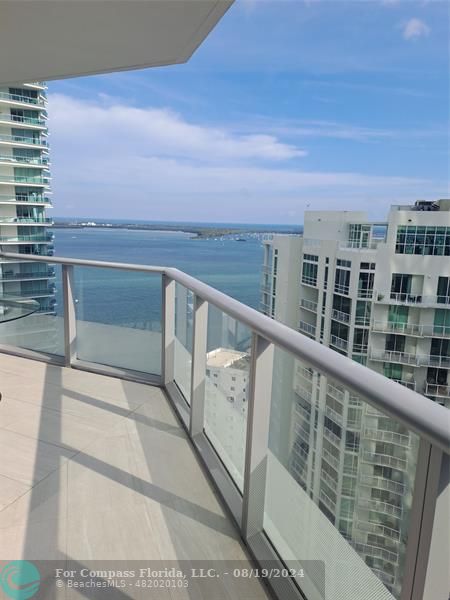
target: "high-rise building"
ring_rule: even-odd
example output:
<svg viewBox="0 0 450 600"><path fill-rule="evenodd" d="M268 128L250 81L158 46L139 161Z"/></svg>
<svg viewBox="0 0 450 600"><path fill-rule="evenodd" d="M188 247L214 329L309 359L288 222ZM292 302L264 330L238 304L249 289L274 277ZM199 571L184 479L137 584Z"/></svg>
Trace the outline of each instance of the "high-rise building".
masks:
<svg viewBox="0 0 450 600"><path fill-rule="evenodd" d="M0 294L5 298L17 299L30 298L36 299L40 305L39 312L53 314L55 309L55 269L45 263L34 264L26 261L26 256L31 254L47 256L53 255L53 234L47 230L53 223L46 215L46 209L52 206L48 196L50 184L47 126L47 100L45 82L35 82L0 88L0 246L3 250L24 255L24 261L0 261Z"/></svg>
<svg viewBox="0 0 450 600"><path fill-rule="evenodd" d="M274 235L266 237L261 292L261 311L319 342L450 408L450 200L418 202L411 206L392 206L386 222L370 222L364 212L305 212L303 236ZM304 364L297 363L284 378L286 389L281 395L277 412L281 430L286 431L286 421L290 422L291 440L273 434L281 446L277 449L289 463L291 473L385 584L397 596L401 586L398 575L404 557L414 465L417 454L417 439L390 419L375 410L361 398L350 393ZM292 403L286 403L286 397L293 397Z"/></svg>

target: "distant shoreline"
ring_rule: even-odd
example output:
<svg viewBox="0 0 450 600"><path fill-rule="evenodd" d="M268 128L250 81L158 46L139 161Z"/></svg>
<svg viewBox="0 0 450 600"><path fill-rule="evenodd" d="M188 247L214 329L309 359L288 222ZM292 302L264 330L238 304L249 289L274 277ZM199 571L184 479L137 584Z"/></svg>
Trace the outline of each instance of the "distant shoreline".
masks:
<svg viewBox="0 0 450 600"><path fill-rule="evenodd" d="M112 223L88 221L76 221L71 223L64 221L55 221L52 228L61 229L122 229L134 231L151 231L178 232L191 234L193 239L205 239L229 236L236 236L241 237L251 234L262 234L279 233L270 226L254 228L250 224L248 229L226 227L185 225L179 224L164 224L160 223L156 224L134 223ZM292 231L288 229L282 233L291 234L300 234L299 227L292 227Z"/></svg>

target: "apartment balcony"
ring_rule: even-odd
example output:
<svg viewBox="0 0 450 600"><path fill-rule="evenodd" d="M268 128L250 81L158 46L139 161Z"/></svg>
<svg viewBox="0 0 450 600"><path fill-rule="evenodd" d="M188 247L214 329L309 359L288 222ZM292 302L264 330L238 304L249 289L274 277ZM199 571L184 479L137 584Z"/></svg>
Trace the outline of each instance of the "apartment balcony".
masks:
<svg viewBox="0 0 450 600"><path fill-rule="evenodd" d="M448 399L450 398L450 386L445 384L439 384L426 382L424 392L425 395L430 396L441 398Z"/></svg>
<svg viewBox="0 0 450 600"><path fill-rule="evenodd" d="M54 238L54 233L46 232L42 234L23 235L9 236L0 236L0 244L5 245L10 245L27 244L31 243L36 244L50 244Z"/></svg>
<svg viewBox="0 0 450 600"><path fill-rule="evenodd" d="M300 319L299 324L299 332L300 332L309 336L315 338L316 334L316 326L308 323Z"/></svg>
<svg viewBox="0 0 450 600"><path fill-rule="evenodd" d="M367 462L373 464L377 465L390 467L404 471L408 470L407 469L407 459L400 458L392 456L374 452L364 451L362 455L362 459Z"/></svg>
<svg viewBox="0 0 450 600"><path fill-rule="evenodd" d="M0 155L0 164L11 164L15 166L25 166L28 168L40 168L38 169L47 168L50 166L50 159L46 156L40 156L36 157L5 155Z"/></svg>
<svg viewBox="0 0 450 600"><path fill-rule="evenodd" d="M350 314L334 309L333 308L331 315L332 319L339 322L346 324L350 323Z"/></svg>
<svg viewBox="0 0 450 600"><path fill-rule="evenodd" d="M53 206L49 197L38 194L29 195L21 194L14 195L10 194L0 194L0 204L8 204L12 203L18 205L34 205L48 207Z"/></svg>
<svg viewBox="0 0 450 600"><path fill-rule="evenodd" d="M401 434L395 432L378 429L372 429L364 428L364 437L369 440L386 442L398 445L402 447L410 447L411 443L410 437L409 435Z"/></svg>
<svg viewBox="0 0 450 600"><path fill-rule="evenodd" d="M371 488L375 488L395 493L399 495L403 495L406 490L406 485L404 484L380 477L367 475L362 475L360 479L360 484L367 487Z"/></svg>
<svg viewBox="0 0 450 600"><path fill-rule="evenodd" d="M265 567L264 578L276 598L287 600L330 598L364 600L369 596L382 600L423 598L427 588L440 600L442 587L440 564L448 560L437 535L445 523L446 462L441 458L448 453L449 435L444 408L265 316L176 269L70 259L54 258L55 268L61 269L62 301L56 315L39 312L19 320L0 324L0 455L0 559L48 559L83 565L87 559L116 560L211 561L217 570L234 559L242 568L250 568L249 551L258 567ZM355 549L299 483L288 459L280 458L273 446L271 427L281 409L292 415L291 395L282 393L299 363L319 376L324 385L331 383L405 427L415 441L407 459L365 451L361 462L406 470L404 498L414 500L412 509L404 512L398 531L392 526L398 516L376 500L373 510L382 516L382 523L362 523L363 530L387 536L380 549L388 551L394 541L402 554L388 590L380 573L364 564L364 552ZM135 325L132 313L124 325L87 321L83 314L83 280L80 269L98 269L120 272L120 278L152 282L162 302L158 328ZM212 391L207 371L208 337L219 313L222 317L221 335L247 327L250 341L238 353L233 340L219 342L225 363L236 354L250 384L247 391L242 427L233 427L233 405ZM259 579L224 581L218 577L212 592L190 589L191 598L269 598ZM186 317L192 316L192 344L180 344L180 288L190 292L193 303L186 303ZM340 473L358 471L358 466L343 464L344 457L323 447L322 460ZM110 297L107 311L123 310L124 299ZM296 441L297 462L313 455ZM290 439L291 425L289 418L282 424L281 439ZM320 498L330 512L335 504L323 489ZM0 253L1 260L24 260L21 254ZM282 579L269 568L291 568ZM46 263L46 257L28 256L28 262ZM280 366L286 367L287 381L279 380ZM332 488L328 472L321 483ZM415 567L425 557L420 577ZM214 410L219 412L218 422L212 421ZM242 455L229 453L242 446Z"/></svg>
<svg viewBox="0 0 450 600"><path fill-rule="evenodd" d="M357 295L358 299L371 299L373 298L375 293L373 289L361 288L360 287L357 291Z"/></svg>
<svg viewBox="0 0 450 600"><path fill-rule="evenodd" d="M44 288L38 287L26 289L23 289L11 292L5 291L2 292L2 297L6 298L42 298L54 295L56 290L54 284Z"/></svg>
<svg viewBox="0 0 450 600"><path fill-rule="evenodd" d="M428 307L435 307L444 304L450 304L450 296L438 295L426 295L397 292L374 292L374 298L376 302L384 304L413 305Z"/></svg>
<svg viewBox="0 0 450 600"><path fill-rule="evenodd" d="M13 94L6 92L0 92L0 103L11 104L15 106L25 107L29 109L30 107L34 110L45 110L45 98L39 95L37 98L32 98L24 95L18 94Z"/></svg>
<svg viewBox="0 0 450 600"><path fill-rule="evenodd" d="M337 294L348 296L349 292L349 286L335 283L337 284L334 285L334 292Z"/></svg>
<svg viewBox="0 0 450 600"><path fill-rule="evenodd" d="M47 128L46 122L44 119L14 115L4 113L0 113L0 123L5 123L10 124L14 127L24 127L33 129L44 130Z"/></svg>
<svg viewBox="0 0 450 600"><path fill-rule="evenodd" d="M48 145L47 140L41 138L35 137L0 134L0 144L17 147L28 147L42 149L47 149Z"/></svg>
<svg viewBox="0 0 450 600"><path fill-rule="evenodd" d="M301 308L305 308L304 309L314 313L317 313L318 303L314 301L303 298L301 298L300 303Z"/></svg>
<svg viewBox="0 0 450 600"><path fill-rule="evenodd" d="M17 176L0 176L0 184L11 184L15 186L20 186L24 185L28 187L48 187L50 184L50 177L34 176L30 177L24 176Z"/></svg>
<svg viewBox="0 0 450 600"><path fill-rule="evenodd" d="M422 324L402 323L390 322L374 321L372 325L372 331L378 333L393 333L421 338L424 337L450 337L450 326L427 324Z"/></svg>
<svg viewBox="0 0 450 600"><path fill-rule="evenodd" d="M7 271L3 270L0 274L0 282L21 281L37 280L46 279L51 279L56 277L56 273L54 268L50 268L46 270L40 270L29 272L21 272Z"/></svg>
<svg viewBox="0 0 450 600"><path fill-rule="evenodd" d="M342 351L347 351L348 349L348 340L346 340L337 336L331 334L330 339L330 346L332 346Z"/></svg>
<svg viewBox="0 0 450 600"><path fill-rule="evenodd" d="M51 218L43 217L0 217L0 225L23 225L50 226L53 224L53 220Z"/></svg>
<svg viewBox="0 0 450 600"><path fill-rule="evenodd" d="M450 368L450 357L446 356L419 354L387 350L376 350L372 349L370 353L370 358L371 360L396 363L408 365L416 367L427 367Z"/></svg>

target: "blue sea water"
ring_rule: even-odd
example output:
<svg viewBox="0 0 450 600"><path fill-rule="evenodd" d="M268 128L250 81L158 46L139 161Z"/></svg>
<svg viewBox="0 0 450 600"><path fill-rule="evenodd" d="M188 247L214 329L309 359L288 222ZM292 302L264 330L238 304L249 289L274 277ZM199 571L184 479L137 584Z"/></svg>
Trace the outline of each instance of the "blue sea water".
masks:
<svg viewBox="0 0 450 600"><path fill-rule="evenodd" d="M55 229L55 255L98 260L176 267L192 275L256 309L259 302L259 287L263 254L261 238L256 235L245 235L246 242L240 242L230 238L196 239L190 234L180 232L144 231L113 229L84 228L80 229ZM160 321L161 303L160 277L109 269L76 268L76 290L78 318L99 322L157 329ZM62 312L61 291L58 283L58 314ZM286 228L282 226L274 230L282 231Z"/></svg>

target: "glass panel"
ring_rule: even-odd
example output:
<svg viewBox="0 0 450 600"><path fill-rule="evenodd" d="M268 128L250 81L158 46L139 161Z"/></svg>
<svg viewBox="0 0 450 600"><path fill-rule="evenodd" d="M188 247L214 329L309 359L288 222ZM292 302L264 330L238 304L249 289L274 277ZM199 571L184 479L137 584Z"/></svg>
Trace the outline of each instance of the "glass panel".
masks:
<svg viewBox="0 0 450 600"><path fill-rule="evenodd" d="M334 600L399 599L403 580L405 551L410 525L410 513L414 486L419 438L398 422L378 412L361 398L356 396L336 381L332 381L280 349L275 354L265 500L264 529L282 559L292 561L316 560L325 562L325 588ZM309 581L298 580L300 587L307 591L312 587L321 589L320 573L308 572Z"/></svg>
<svg viewBox="0 0 450 600"><path fill-rule="evenodd" d="M61 276L61 267L42 263L32 263L2 262L0 266L0 302L3 297L8 302L34 299L38 304L36 311L21 318L14 320L0 323L0 343L60 356L64 356L64 333L63 310Z"/></svg>
<svg viewBox="0 0 450 600"><path fill-rule="evenodd" d="M247 408L250 362L251 332L247 327L210 305L208 315L207 361L205 403L205 433L242 493L246 436Z"/></svg>
<svg viewBox="0 0 450 600"><path fill-rule="evenodd" d="M175 336L174 359L174 377L177 385L188 403L190 404L191 372L192 354L193 314L193 293L176 282L175 295Z"/></svg>
<svg viewBox="0 0 450 600"><path fill-rule="evenodd" d="M77 354L79 359L101 364L159 375L161 371L161 275L151 274L113 269L84 267L75 269L75 288L77 327Z"/></svg>

